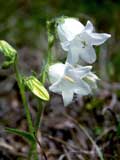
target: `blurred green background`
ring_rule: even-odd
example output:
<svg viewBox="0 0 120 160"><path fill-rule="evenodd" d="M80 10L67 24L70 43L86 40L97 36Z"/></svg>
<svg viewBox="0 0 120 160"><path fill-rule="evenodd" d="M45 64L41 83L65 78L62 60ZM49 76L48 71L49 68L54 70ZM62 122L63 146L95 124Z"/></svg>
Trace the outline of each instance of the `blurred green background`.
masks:
<svg viewBox="0 0 120 160"><path fill-rule="evenodd" d="M104 32L112 34L112 38L104 45L100 48L97 47L98 58L98 62L96 65L101 75L99 76L104 80L111 81L113 82L120 81L119 67L120 63L120 0L68 0L70 1L64 0L10 0L6 1L4 0L0 0L0 39L3 39L7 41L11 44L18 49L20 49L26 46L31 49L40 49L40 50L44 49L47 45L46 24L46 20L59 16L64 15L68 16L77 17L85 24L87 20L91 20L95 26L96 30L99 32ZM45 37L45 47L43 44L41 36Z"/></svg>

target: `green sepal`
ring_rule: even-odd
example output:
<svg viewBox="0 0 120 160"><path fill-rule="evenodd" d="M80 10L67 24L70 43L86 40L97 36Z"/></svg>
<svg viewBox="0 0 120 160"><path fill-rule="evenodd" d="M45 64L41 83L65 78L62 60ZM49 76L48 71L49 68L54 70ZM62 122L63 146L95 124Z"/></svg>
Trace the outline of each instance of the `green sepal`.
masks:
<svg viewBox="0 0 120 160"><path fill-rule="evenodd" d="M43 85L35 76L31 76L27 77L22 78L24 79L24 83L27 88L35 95L41 99L47 101L49 100L49 94L45 87Z"/></svg>
<svg viewBox="0 0 120 160"><path fill-rule="evenodd" d="M6 128L5 130L10 133L12 133L17 135L25 139L28 143L33 144L35 143L35 139L33 135L31 133L17 129L11 128Z"/></svg>

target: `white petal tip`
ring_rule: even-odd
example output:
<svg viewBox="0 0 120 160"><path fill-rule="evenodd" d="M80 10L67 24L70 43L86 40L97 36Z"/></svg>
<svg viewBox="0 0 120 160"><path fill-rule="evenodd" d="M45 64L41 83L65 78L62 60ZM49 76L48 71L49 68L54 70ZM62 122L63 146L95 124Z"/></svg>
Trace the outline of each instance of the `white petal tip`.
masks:
<svg viewBox="0 0 120 160"><path fill-rule="evenodd" d="M106 38L110 38L111 36L111 34L105 34L106 36Z"/></svg>

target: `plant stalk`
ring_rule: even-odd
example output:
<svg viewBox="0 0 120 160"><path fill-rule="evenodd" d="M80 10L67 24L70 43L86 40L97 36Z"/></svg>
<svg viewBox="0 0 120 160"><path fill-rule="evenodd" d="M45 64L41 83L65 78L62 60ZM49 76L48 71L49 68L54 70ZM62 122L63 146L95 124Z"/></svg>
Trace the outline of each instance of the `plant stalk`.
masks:
<svg viewBox="0 0 120 160"><path fill-rule="evenodd" d="M19 71L18 66L18 58L16 55L16 58L14 66L15 71L16 75L16 77L20 91L21 96L24 107L25 108L26 116L28 124L29 131L34 137L34 130L33 126L30 112L26 97L25 92L25 90L22 78ZM30 160L30 156L31 156L32 156L32 153L33 153L34 155L34 160L38 160L37 149L37 142L36 144L32 144L32 150L30 150L31 153L28 154L31 155L29 156L28 156ZM34 152L34 153L33 152L33 150Z"/></svg>
<svg viewBox="0 0 120 160"><path fill-rule="evenodd" d="M44 69L41 74L41 81L44 86L47 76L48 69L51 62L51 51L52 47L49 43L48 41L48 48L47 55L47 59ZM39 98L38 101L38 108L36 121L35 126L35 132L37 135L37 132L40 126L42 119L45 107L44 107L43 103Z"/></svg>

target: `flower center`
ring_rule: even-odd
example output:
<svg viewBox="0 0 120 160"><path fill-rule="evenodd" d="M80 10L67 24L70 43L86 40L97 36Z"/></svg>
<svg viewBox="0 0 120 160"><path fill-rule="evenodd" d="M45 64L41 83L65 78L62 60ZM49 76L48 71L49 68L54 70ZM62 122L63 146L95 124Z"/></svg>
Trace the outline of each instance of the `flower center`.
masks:
<svg viewBox="0 0 120 160"><path fill-rule="evenodd" d="M83 45L82 48L85 48L87 45L86 41L81 41L82 45Z"/></svg>
<svg viewBox="0 0 120 160"><path fill-rule="evenodd" d="M64 79L70 81L68 82L74 83L74 80L70 77L65 75L64 78Z"/></svg>

